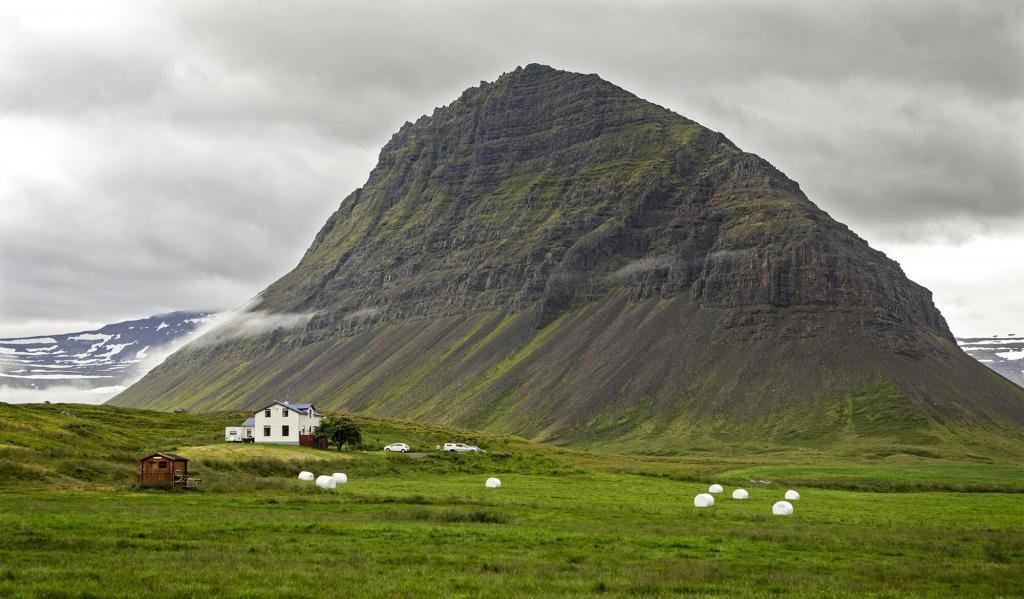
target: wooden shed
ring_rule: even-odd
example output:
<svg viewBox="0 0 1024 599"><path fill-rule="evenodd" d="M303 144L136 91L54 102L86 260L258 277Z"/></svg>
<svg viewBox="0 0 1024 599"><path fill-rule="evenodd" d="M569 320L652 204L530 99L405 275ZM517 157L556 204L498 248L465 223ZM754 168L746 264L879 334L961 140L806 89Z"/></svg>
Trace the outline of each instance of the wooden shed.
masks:
<svg viewBox="0 0 1024 599"><path fill-rule="evenodd" d="M144 486L193 487L198 486L198 479L190 479L188 472L188 459L182 456L165 452L155 452L140 459L140 472L137 476L137 482Z"/></svg>

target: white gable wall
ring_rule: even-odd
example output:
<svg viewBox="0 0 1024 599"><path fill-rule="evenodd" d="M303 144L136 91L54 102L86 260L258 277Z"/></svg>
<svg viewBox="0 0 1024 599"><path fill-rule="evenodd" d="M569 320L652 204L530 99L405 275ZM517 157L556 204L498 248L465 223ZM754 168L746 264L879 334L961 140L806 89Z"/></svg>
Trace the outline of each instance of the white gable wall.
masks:
<svg viewBox="0 0 1024 599"><path fill-rule="evenodd" d="M254 416L256 421L253 431L253 436L256 443L271 443L299 445L299 434L313 434L321 419L313 414L315 410L311 409L304 414L289 408L282 404L276 403L268 407L257 411Z"/></svg>

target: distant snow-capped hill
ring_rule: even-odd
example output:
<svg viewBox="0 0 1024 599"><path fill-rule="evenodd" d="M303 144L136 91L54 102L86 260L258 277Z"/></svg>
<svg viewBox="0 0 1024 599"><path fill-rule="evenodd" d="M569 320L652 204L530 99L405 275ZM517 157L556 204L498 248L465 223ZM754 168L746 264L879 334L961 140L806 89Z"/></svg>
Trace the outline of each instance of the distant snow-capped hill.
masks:
<svg viewBox="0 0 1024 599"><path fill-rule="evenodd" d="M109 396L117 392L155 365L153 358L168 350L193 332L211 317L210 313L196 312L174 312L138 320L126 321L108 325L96 330L34 337L0 339L0 388L19 389L24 391L41 390L63 387L98 392ZM23 401L31 401L31 395L19 394ZM6 398L0 393L0 402Z"/></svg>
<svg viewBox="0 0 1024 599"><path fill-rule="evenodd" d="M957 338L957 342L966 353L1018 385L1024 388L1024 337L1018 337L1012 334L1004 337L985 337Z"/></svg>

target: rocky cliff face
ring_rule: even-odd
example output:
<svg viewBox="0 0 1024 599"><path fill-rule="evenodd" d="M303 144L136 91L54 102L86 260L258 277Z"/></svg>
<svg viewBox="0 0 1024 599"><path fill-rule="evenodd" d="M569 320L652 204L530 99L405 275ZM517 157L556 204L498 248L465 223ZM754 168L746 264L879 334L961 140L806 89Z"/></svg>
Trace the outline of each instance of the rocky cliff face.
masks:
<svg viewBox="0 0 1024 599"><path fill-rule="evenodd" d="M495 310L535 310L537 327L620 288L633 300L686 295L702 307L826 306L870 312L868 327L926 326L948 340L953 339L927 290L908 281L898 266L812 204L793 181L759 157L742 152L721 135L638 98L596 76L582 76L532 64L467 92L455 103L402 128L385 147L366 185L351 195L325 225L297 269L265 291L262 305L276 311L319 311L310 328L349 333L352 314L364 325L414 317L432 317Z"/></svg>
<svg viewBox="0 0 1024 599"><path fill-rule="evenodd" d="M654 417L670 422L724 414L745 418L882 386L916 400L931 417L1012 418L1022 396L990 379L959 351L928 290L908 280L897 265L811 203L795 183L763 159L740 150L725 137L597 78L531 64L464 92L454 103L403 127L384 148L366 184L344 200L319 233L298 266L260 294L260 310L315 314L303 328L180 354L119 398L120 403L166 407L179 404L240 407L254 405L286 384L306 389L317 404L441 420L549 438L568 438L599 421L629 434ZM919 381L918 372L969 372L960 382ZM240 383L255 366L267 370L259 382ZM966 383L975 386L974 399L956 399ZM396 361L394 356L415 345L418 353ZM370 346L381 352L376 362L366 360Z"/></svg>

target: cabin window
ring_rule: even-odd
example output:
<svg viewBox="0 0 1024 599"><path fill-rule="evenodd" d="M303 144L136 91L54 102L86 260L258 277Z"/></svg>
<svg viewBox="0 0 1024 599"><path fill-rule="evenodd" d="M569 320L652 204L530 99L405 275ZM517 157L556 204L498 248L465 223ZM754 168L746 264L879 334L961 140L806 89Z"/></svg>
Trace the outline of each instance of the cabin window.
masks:
<svg viewBox="0 0 1024 599"><path fill-rule="evenodd" d="M165 461L160 461L158 464L158 469L165 470L168 468L168 463Z"/></svg>
<svg viewBox="0 0 1024 599"><path fill-rule="evenodd" d="M288 425L284 425L283 427L282 425L282 436L286 437L289 436L289 427Z"/></svg>
<svg viewBox="0 0 1024 599"><path fill-rule="evenodd" d="M270 417L271 415L271 411L268 407L265 411L265 417Z"/></svg>
<svg viewBox="0 0 1024 599"><path fill-rule="evenodd" d="M271 427L269 426L264 426L263 430L263 434L266 438L267 437L271 436Z"/></svg>

